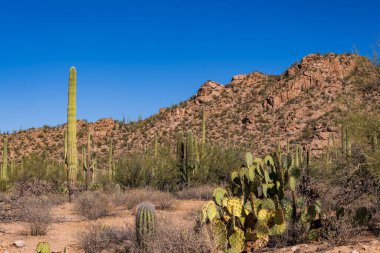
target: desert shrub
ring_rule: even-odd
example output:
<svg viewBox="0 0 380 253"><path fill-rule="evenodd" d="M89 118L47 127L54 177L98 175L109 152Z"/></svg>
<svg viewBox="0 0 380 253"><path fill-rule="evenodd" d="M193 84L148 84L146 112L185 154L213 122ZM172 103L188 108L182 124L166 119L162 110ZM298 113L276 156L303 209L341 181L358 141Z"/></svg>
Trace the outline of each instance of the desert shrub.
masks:
<svg viewBox="0 0 380 253"><path fill-rule="evenodd" d="M359 233L359 230L355 229L353 220L347 217L342 217L338 218L335 214L325 218L322 222L322 238L328 240L332 245L336 245L338 246L346 244L352 238Z"/></svg>
<svg viewBox="0 0 380 253"><path fill-rule="evenodd" d="M134 241L133 235L133 231L129 228L115 228L103 225L97 224L89 227L86 231L79 234L79 242L80 248L84 250L85 253L96 253L103 252L104 249L108 252L111 252L111 250L115 250L117 252L122 252L123 246L123 241L127 240Z"/></svg>
<svg viewBox="0 0 380 253"><path fill-rule="evenodd" d="M126 188L142 188L147 186L156 188L160 190L169 191L177 191L180 187L180 176L177 167L178 161L176 161L175 150L171 149L169 144L165 144L160 145L157 161L154 158L152 150L144 152L134 152L130 153L118 161L116 167L116 182ZM190 182L192 186L211 183L219 183L226 180L231 172L231 168L235 168L241 165L242 161L242 149L238 148L228 148L216 145L207 144L206 147L205 157L201 160L197 169L192 176ZM154 167L155 174L153 178L152 171Z"/></svg>
<svg viewBox="0 0 380 253"><path fill-rule="evenodd" d="M92 220L107 216L111 213L111 204L109 199L104 193L98 192L86 192L81 195L78 198L76 202L76 208L81 215L87 218Z"/></svg>
<svg viewBox="0 0 380 253"><path fill-rule="evenodd" d="M178 192L177 192L176 196L180 199L187 200L193 199L191 200L210 200L212 197L212 193L215 187L210 185L201 185L203 186L196 187L186 188Z"/></svg>
<svg viewBox="0 0 380 253"><path fill-rule="evenodd" d="M174 197L171 193L152 190L150 189L133 189L125 192L125 194L124 203L131 209L143 202L150 202L154 204L157 209L165 210L174 208L174 205L175 201Z"/></svg>
<svg viewBox="0 0 380 253"><path fill-rule="evenodd" d="M44 197L24 197L12 202L13 209L16 213L16 217L21 221L25 222L25 226L28 231L30 235L35 236L45 235L49 226L52 222L52 217L50 212L52 207L50 202L48 198Z"/></svg>
<svg viewBox="0 0 380 253"><path fill-rule="evenodd" d="M19 197L30 196L42 196L57 192L58 190L57 185L52 182L47 181L45 180L41 180L34 178L29 181L17 182L12 193L17 196Z"/></svg>
<svg viewBox="0 0 380 253"><path fill-rule="evenodd" d="M22 163L16 165L13 173L10 178L11 183L15 182L16 183L22 184L29 181L38 180L36 181L42 180L50 182L58 188L66 179L66 176L63 168L63 164L57 162L44 156L34 154L27 157L23 158Z"/></svg>
<svg viewBox="0 0 380 253"><path fill-rule="evenodd" d="M172 225L168 225L170 221L160 223L157 229L157 235L147 242L146 250L141 252L163 253L167 252L190 253L204 253L213 252L214 248L212 242L208 239L209 237L205 236L205 232L203 229L196 231L193 226L184 227Z"/></svg>
<svg viewBox="0 0 380 253"><path fill-rule="evenodd" d="M125 205L128 201L128 197L125 193L121 191L117 191L117 192L112 193L112 202L114 206L120 206Z"/></svg>

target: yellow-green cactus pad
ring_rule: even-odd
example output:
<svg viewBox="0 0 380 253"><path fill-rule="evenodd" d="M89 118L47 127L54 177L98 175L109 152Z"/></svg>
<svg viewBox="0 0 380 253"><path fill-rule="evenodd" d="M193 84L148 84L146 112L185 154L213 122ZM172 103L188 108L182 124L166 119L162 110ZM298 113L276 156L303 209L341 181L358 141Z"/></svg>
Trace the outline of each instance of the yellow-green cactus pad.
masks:
<svg viewBox="0 0 380 253"><path fill-rule="evenodd" d="M266 199L257 199L257 205L261 208L263 208L271 210L276 210L276 206L274 201L273 200L269 198L264 198Z"/></svg>
<svg viewBox="0 0 380 253"><path fill-rule="evenodd" d="M257 217L260 224L261 223L266 223L270 218L270 213L268 209L262 208L264 209L259 210Z"/></svg>
<svg viewBox="0 0 380 253"><path fill-rule="evenodd" d="M51 253L51 249L49 243L47 242L42 242L38 243L38 244L36 248L36 252L39 253Z"/></svg>
<svg viewBox="0 0 380 253"><path fill-rule="evenodd" d="M242 215L242 208L241 200L238 198L232 198L227 201L227 209L230 214L234 216L239 217Z"/></svg>
<svg viewBox="0 0 380 253"><path fill-rule="evenodd" d="M244 232L240 229L235 229L233 233L229 236L228 240L230 245L230 249L231 248L239 251L236 252L242 252L244 248L245 243L245 239Z"/></svg>
<svg viewBox="0 0 380 253"><path fill-rule="evenodd" d="M226 248L228 243L227 236L227 230L226 226L222 221L218 220L214 220L211 226L217 248L224 251Z"/></svg>
<svg viewBox="0 0 380 253"><path fill-rule="evenodd" d="M252 203L251 201L247 201L244 206L244 211L246 215L250 215L248 214L253 213L253 208Z"/></svg>
<svg viewBox="0 0 380 253"><path fill-rule="evenodd" d="M213 192L213 196L215 200L216 203L220 206L222 206L223 200L223 198L227 195L227 191L223 188L220 187L216 188Z"/></svg>
<svg viewBox="0 0 380 253"><path fill-rule="evenodd" d="M247 168L250 168L253 164L254 160L252 154L249 152L247 152L245 156L246 164Z"/></svg>
<svg viewBox="0 0 380 253"><path fill-rule="evenodd" d="M283 224L276 224L269 229L269 235L273 236L274 235L280 235L284 233L285 233L287 227L286 222L281 223Z"/></svg>
<svg viewBox="0 0 380 253"><path fill-rule="evenodd" d="M255 229L256 238L264 238L268 236L269 232L269 228L267 227L266 223L258 223Z"/></svg>
<svg viewBox="0 0 380 253"><path fill-rule="evenodd" d="M206 213L207 211L207 217L210 222L212 222L215 217L217 216L218 212L216 207L214 203L213 202L209 202L208 206L207 204L207 208Z"/></svg>

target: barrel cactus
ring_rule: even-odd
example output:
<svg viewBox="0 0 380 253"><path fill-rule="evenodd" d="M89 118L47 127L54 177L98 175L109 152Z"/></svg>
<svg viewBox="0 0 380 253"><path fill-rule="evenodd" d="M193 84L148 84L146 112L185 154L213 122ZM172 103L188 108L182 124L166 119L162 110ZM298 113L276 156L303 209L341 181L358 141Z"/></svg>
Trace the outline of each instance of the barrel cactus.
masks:
<svg viewBox="0 0 380 253"><path fill-rule="evenodd" d="M51 249L49 243L47 242L42 242L38 243L38 244L36 248L36 253L51 253Z"/></svg>
<svg viewBox="0 0 380 253"><path fill-rule="evenodd" d="M148 203L143 203L139 205L136 217L136 233L138 245L142 247L146 246L146 243L149 238L155 234L156 224L156 215L155 208L152 204Z"/></svg>

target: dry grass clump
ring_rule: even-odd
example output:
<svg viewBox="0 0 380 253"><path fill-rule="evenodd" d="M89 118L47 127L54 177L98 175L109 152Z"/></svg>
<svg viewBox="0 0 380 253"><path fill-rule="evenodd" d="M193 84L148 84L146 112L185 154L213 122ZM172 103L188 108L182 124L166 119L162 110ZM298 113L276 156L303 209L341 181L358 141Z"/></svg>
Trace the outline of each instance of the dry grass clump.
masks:
<svg viewBox="0 0 380 253"><path fill-rule="evenodd" d="M212 242L205 235L205 231L202 229L195 229L193 223L185 225L174 224L172 220L163 219L158 221L156 232L144 246L143 248L140 248L136 240L136 233L134 227L130 226L123 228L118 228L101 225L91 225L88 230L79 235L79 242L80 248L84 250L85 253L112 252L143 253L166 253L170 252L183 253L205 253L214 252L215 249Z"/></svg>
<svg viewBox="0 0 380 253"><path fill-rule="evenodd" d="M98 192L86 192L81 195L78 198L75 204L76 204L76 208L81 215L87 218L92 220L96 219L110 215L111 211L111 204L109 199L104 193Z"/></svg>
<svg viewBox="0 0 380 253"><path fill-rule="evenodd" d="M120 193L114 193L113 202L116 205L123 205L123 204L128 206L128 208L132 209L138 205L143 202L150 202L154 204L157 209L164 210L173 209L175 201L174 197L171 193L158 191L149 189L132 189L123 193L119 192Z"/></svg>
<svg viewBox="0 0 380 253"><path fill-rule="evenodd" d="M107 252L124 252L123 248L126 243L124 242L129 239L133 240L132 230L127 228L125 229L115 228L103 225L97 224L89 227L87 231L79 234L79 246L83 249L85 253L96 253L103 252L104 249Z"/></svg>
<svg viewBox="0 0 380 253"><path fill-rule="evenodd" d="M207 232L202 229L197 231L192 224L185 227L177 226L174 224L170 225L173 221L161 221L158 226L156 236L152 238L152 240L148 241L147 246L144 250L140 249L140 252L164 253L168 252L187 253L205 253L214 252L213 243L207 238L210 238L204 234Z"/></svg>
<svg viewBox="0 0 380 253"><path fill-rule="evenodd" d="M53 220L51 214L51 209L52 205L50 202L49 198L45 197L23 197L12 203L13 208L16 212L16 216L21 221L25 222L25 226L29 234L33 236L38 236L45 235L49 226L50 226Z"/></svg>
<svg viewBox="0 0 380 253"><path fill-rule="evenodd" d="M212 197L213 189L214 191L215 187L211 185L204 185L196 187L188 188L178 192L176 195L179 199L186 200L210 200Z"/></svg>

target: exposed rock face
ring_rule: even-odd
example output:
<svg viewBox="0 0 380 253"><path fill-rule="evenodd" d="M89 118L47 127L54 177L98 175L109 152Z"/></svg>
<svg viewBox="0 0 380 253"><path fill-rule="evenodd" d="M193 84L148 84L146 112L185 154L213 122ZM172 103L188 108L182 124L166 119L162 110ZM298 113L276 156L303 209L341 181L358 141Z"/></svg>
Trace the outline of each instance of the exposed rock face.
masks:
<svg viewBox="0 0 380 253"><path fill-rule="evenodd" d="M200 103L205 103L210 102L214 99L218 97L221 91L224 87L220 84L217 83L209 80L210 81L205 82L200 88L197 93L196 98Z"/></svg>
<svg viewBox="0 0 380 253"><path fill-rule="evenodd" d="M84 121L78 121L78 149L85 145L87 132L91 131L94 141L94 150L99 158L106 160L110 138L113 137L116 156L120 156L129 150L143 150L151 147L155 132L158 133L160 141L167 140L174 144L176 133L180 130L192 130L199 138L201 130L201 113L203 107L207 115L207 137L215 143L225 144L234 142L252 146L253 153L260 154L270 151L278 140L285 146L287 137L291 143L310 144L315 154L320 153L331 135L338 140L340 129L333 119L339 116L337 112L346 110L347 106L341 98L348 96L353 97L356 103L361 105L369 111L380 111L380 78L378 72L373 71L374 66L360 56L346 54L328 54L323 56L314 54L303 57L301 62L294 64L282 74L277 76L267 75L257 72L234 76L229 84L225 86L212 81L208 81L202 85L196 95L187 101L175 107L167 108L161 108L159 113L143 121L125 125L117 123L110 119L103 119L90 124ZM24 155L45 151L57 159L62 159L63 149L63 136L64 126L32 129L13 134L9 137L9 148L11 159L19 159ZM359 92L357 83L351 80L352 73L375 84L370 93ZM358 62L365 65L365 71L357 71ZM0 136L0 150L2 143L2 136Z"/></svg>

